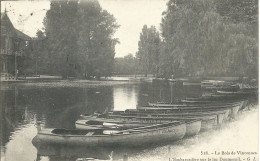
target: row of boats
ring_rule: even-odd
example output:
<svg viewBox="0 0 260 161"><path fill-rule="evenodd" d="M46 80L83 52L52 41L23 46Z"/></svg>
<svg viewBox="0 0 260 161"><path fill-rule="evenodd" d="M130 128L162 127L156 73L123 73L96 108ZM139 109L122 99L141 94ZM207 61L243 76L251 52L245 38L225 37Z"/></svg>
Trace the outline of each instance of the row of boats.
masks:
<svg viewBox="0 0 260 161"><path fill-rule="evenodd" d="M135 109L128 109L124 111L111 111L103 113L95 113L91 115L81 114L80 119L75 122L76 129L43 129L39 128L37 136L33 139L33 143L42 143L67 145L98 146L108 146L112 147L125 146L143 146L179 140L185 137L190 137L196 135L200 132L209 130L222 125L226 121L236 118L238 112L246 108L248 104L248 100L253 97L256 98L257 90L240 90L236 92L224 91L218 91L211 95L204 96L197 98L188 98L172 103L162 102L148 103L148 106L139 106Z"/></svg>

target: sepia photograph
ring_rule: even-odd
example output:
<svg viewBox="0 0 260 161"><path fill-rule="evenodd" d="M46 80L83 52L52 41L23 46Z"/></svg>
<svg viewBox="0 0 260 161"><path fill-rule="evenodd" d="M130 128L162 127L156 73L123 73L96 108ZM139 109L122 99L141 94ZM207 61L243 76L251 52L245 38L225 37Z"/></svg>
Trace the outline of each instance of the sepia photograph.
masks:
<svg viewBox="0 0 260 161"><path fill-rule="evenodd" d="M0 149L0 161L147 161L259 161L259 35L258 0L15 0L11 1L1 0L0 84Z"/></svg>

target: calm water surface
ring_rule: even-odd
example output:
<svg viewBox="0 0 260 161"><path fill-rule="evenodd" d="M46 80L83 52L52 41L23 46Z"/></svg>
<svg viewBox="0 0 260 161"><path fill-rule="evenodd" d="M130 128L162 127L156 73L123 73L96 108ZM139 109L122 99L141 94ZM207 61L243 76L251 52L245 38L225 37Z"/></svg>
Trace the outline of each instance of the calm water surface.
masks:
<svg viewBox="0 0 260 161"><path fill-rule="evenodd" d="M43 127L50 128L75 128L74 122L78 119L80 114L85 113L91 114L96 111L102 112L107 109L112 110L116 110L135 109L137 105L147 105L148 102L163 101L169 101L186 97L194 97L202 95L200 87L181 87L177 85L169 83L154 83L150 82L140 83L117 83L97 85L92 86L87 83L70 83L70 85L61 86L60 83L52 82L53 83L11 84L4 84L1 90L3 100L1 109L2 113L1 124L2 129L1 144L1 160L4 161L67 161L74 161L80 158L94 158L102 160L117 159L122 159L126 153L130 155L136 155L141 153L145 153L145 149L110 149L106 148L98 149L93 148L63 147L48 146L37 149L32 145L32 140L37 134L36 122L40 121ZM181 144L180 143L168 143L175 145ZM161 152L167 151L167 149L162 149Z"/></svg>

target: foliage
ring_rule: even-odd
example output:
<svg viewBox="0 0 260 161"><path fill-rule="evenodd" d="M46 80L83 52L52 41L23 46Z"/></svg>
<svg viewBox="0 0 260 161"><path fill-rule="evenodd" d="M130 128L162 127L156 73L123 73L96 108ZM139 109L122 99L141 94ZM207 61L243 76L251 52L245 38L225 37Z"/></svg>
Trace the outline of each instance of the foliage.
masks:
<svg viewBox="0 0 260 161"><path fill-rule="evenodd" d="M60 73L63 77L67 77L67 76L76 74L77 63L75 62L77 51L77 31L78 33L77 24L77 11L78 5L76 1L69 1L71 2L63 1L52 1L51 4L50 10L48 10L46 14L45 25L46 35L48 42L48 50L50 54L51 64L52 68L56 73Z"/></svg>
<svg viewBox="0 0 260 161"><path fill-rule="evenodd" d="M112 38L116 28L119 28L114 17L106 11L102 11L100 5L95 0L94 2L90 1L83 1L79 7L78 13L80 22L78 26L79 30L79 37L77 41L78 48L80 55L78 61L80 65L83 74L90 76L98 76L96 77L104 76L108 76L112 71L115 52L115 46L118 41Z"/></svg>
<svg viewBox="0 0 260 161"><path fill-rule="evenodd" d="M138 51L136 54L136 56L139 62L139 71L143 72L147 76L148 73L153 73L151 74L157 75L158 73L159 63L159 59L160 45L161 41L160 38L159 33L156 29L155 26L151 26L149 29L146 24L145 26L144 24L142 31L142 32L140 35L140 39L138 43Z"/></svg>
<svg viewBox="0 0 260 161"><path fill-rule="evenodd" d="M69 76L85 78L105 76L108 76L112 71L115 52L115 46L118 41L113 38L113 34L119 26L118 26L114 17L106 11L101 8L97 0L89 0L80 2L68 0L64 1L51 1L51 5L50 10L47 11L44 21L45 29L45 34L40 32L36 35L46 38L39 38L44 46L44 50L37 47L41 43L36 43L36 51L41 54L42 60L48 63L46 71L56 74L61 74L65 79Z"/></svg>
<svg viewBox="0 0 260 161"><path fill-rule="evenodd" d="M136 67L137 62L136 64L136 58L132 55L134 54L129 54L123 57L115 58L114 68L113 73L117 75L119 74L120 75L127 75L136 74L137 66Z"/></svg>
<svg viewBox="0 0 260 161"><path fill-rule="evenodd" d="M243 22L251 24L252 23L257 24L258 20L258 1L256 0L215 0L214 2L216 6L216 11L222 16L226 19L234 23L239 23Z"/></svg>
<svg viewBox="0 0 260 161"><path fill-rule="evenodd" d="M32 39L25 48L25 53L22 59L22 63L21 72L18 72L22 75L38 75L39 73L44 74L48 73L49 74L53 74L52 71L53 70L48 69L49 60L47 51L45 38L46 38L43 31L39 30L36 32L37 37Z"/></svg>
<svg viewBox="0 0 260 161"><path fill-rule="evenodd" d="M227 20L216 11L216 3L212 0L196 0L192 1L184 0L170 0L167 5L167 9L163 14L161 27L163 42L161 46L160 63L160 72L164 77L168 77L173 74L183 76L222 75L220 76L230 75L239 76L256 75L257 53L258 48L257 41L257 37L252 35L249 29L250 23L235 23L229 20Z"/></svg>
<svg viewBox="0 0 260 161"><path fill-rule="evenodd" d="M140 39L138 43L138 50L136 54L136 59L131 53L123 58L116 58L114 64L115 46L118 42L113 36L118 26L114 17L106 11L102 9L97 0L89 0L78 3L77 1L65 0L67 1L51 1L51 6L44 19L45 31L40 31L36 34L38 38L33 41L33 47L27 47L29 60L25 60L36 72L50 74L60 74L65 78L69 76L74 76L84 78L107 76L113 71L118 74L151 74L168 78L175 76L247 76L256 77L258 70L257 66L258 62L258 12L257 14L258 2L255 0L169 0L167 4L167 9L163 12L160 33L157 30L154 26L148 27L144 25L140 34ZM26 70L29 67L23 66Z"/></svg>

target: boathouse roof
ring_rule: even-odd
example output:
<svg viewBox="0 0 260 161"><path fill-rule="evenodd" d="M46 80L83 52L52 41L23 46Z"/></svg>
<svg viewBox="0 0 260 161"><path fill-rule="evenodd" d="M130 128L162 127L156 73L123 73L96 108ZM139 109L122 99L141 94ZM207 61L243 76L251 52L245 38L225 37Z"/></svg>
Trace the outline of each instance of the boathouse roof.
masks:
<svg viewBox="0 0 260 161"><path fill-rule="evenodd" d="M1 12L1 26L5 26L4 25L8 27L9 25L9 29L11 26L11 28L14 32L16 37L24 40L29 40L33 39L29 36L20 31L14 27L7 14L5 13L7 12ZM3 32L7 32L7 30L2 30L1 32L1 36L3 34L7 34ZM3 21L8 21L6 22Z"/></svg>

